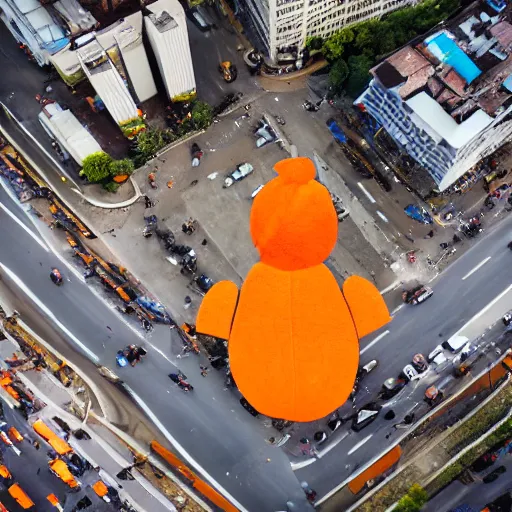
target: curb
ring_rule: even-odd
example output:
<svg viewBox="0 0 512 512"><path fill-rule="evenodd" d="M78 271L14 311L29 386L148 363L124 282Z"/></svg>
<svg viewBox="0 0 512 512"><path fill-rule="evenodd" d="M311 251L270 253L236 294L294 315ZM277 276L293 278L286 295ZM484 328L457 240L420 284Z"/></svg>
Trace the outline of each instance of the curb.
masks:
<svg viewBox="0 0 512 512"><path fill-rule="evenodd" d="M131 175L130 180L136 194L131 198L127 200L117 203L108 203L102 202L85 195L77 189L73 188L71 190L79 195L83 199L90 204L96 207L106 209L117 209L126 207L130 206L136 202L142 195L142 194L138 185Z"/></svg>
<svg viewBox="0 0 512 512"><path fill-rule="evenodd" d="M169 478L177 485L188 495L192 496L193 499L208 512L213 512L213 509L209 506L189 488L184 485L174 474L151 453L150 449L142 447L136 440L104 419L98 416L93 412L91 411L89 415L93 417L106 428L108 428L112 433L118 437L137 453L142 455L147 458L148 461Z"/></svg>

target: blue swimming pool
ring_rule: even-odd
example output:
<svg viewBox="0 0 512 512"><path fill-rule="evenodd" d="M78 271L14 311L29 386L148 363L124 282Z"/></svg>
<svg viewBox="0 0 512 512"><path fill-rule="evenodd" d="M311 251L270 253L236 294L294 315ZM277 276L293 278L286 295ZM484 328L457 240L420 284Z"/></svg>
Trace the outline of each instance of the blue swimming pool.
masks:
<svg viewBox="0 0 512 512"><path fill-rule="evenodd" d="M443 32L427 42L427 47L430 52L440 60L454 68L457 73L469 84L481 74L481 71L466 53L450 38Z"/></svg>

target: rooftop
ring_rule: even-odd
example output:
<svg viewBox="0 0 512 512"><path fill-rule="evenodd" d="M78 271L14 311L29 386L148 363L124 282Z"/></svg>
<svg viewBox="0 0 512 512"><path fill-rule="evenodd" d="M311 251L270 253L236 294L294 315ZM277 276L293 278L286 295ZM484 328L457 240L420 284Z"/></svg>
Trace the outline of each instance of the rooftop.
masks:
<svg viewBox="0 0 512 512"><path fill-rule="evenodd" d="M395 90L424 124L429 123L435 132L454 147L459 147L469 137L474 137L512 104L512 4L507 4L499 13L487 3L476 2L463 12L442 26L402 48L373 68L371 72L386 88Z"/></svg>

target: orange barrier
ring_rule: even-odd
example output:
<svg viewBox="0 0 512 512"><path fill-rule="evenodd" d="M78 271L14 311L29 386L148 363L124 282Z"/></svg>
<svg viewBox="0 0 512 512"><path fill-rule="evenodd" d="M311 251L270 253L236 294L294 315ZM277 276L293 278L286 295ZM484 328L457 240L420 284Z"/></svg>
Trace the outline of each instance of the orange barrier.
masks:
<svg viewBox="0 0 512 512"><path fill-rule="evenodd" d="M75 488L80 487L78 483L71 473L67 465L63 460L59 459L54 459L48 463L49 467L55 475L59 478L71 488Z"/></svg>
<svg viewBox="0 0 512 512"><path fill-rule="evenodd" d="M100 480L99 481L95 483L92 487L96 494L101 498L103 498L108 493L108 489L106 485Z"/></svg>
<svg viewBox="0 0 512 512"><path fill-rule="evenodd" d="M193 487L197 490L214 504L226 512L238 512L238 509L235 507L211 486L202 480L183 464L181 460L172 453L157 442L152 440L151 445L151 449L165 460L176 469L191 482Z"/></svg>
<svg viewBox="0 0 512 512"><path fill-rule="evenodd" d="M348 485L349 490L354 494L359 493L364 487L368 481L380 475L386 471L399 461L402 451L400 446L396 446L393 448L366 470L349 482Z"/></svg>
<svg viewBox="0 0 512 512"><path fill-rule="evenodd" d="M64 455L73 451L70 445L56 434L39 418L33 425L33 429L50 444L55 451L59 454Z"/></svg>
<svg viewBox="0 0 512 512"><path fill-rule="evenodd" d="M8 490L9 493L23 509L27 510L34 506L33 502L17 483L14 483Z"/></svg>

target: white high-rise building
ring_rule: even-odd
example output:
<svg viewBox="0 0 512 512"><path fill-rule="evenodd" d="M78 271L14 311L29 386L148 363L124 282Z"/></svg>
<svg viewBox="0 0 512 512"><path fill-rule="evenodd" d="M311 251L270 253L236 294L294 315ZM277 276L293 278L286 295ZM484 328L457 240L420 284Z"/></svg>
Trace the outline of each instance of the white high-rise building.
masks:
<svg viewBox="0 0 512 512"><path fill-rule="evenodd" d="M324 38L328 37L338 30L347 25L383 15L393 10L415 3L418 0L238 0L238 11L246 25L250 23L249 32L258 40L259 50L265 50L273 61L278 60L278 55L282 49L291 46L296 46L300 50L304 45L308 37L318 36Z"/></svg>

